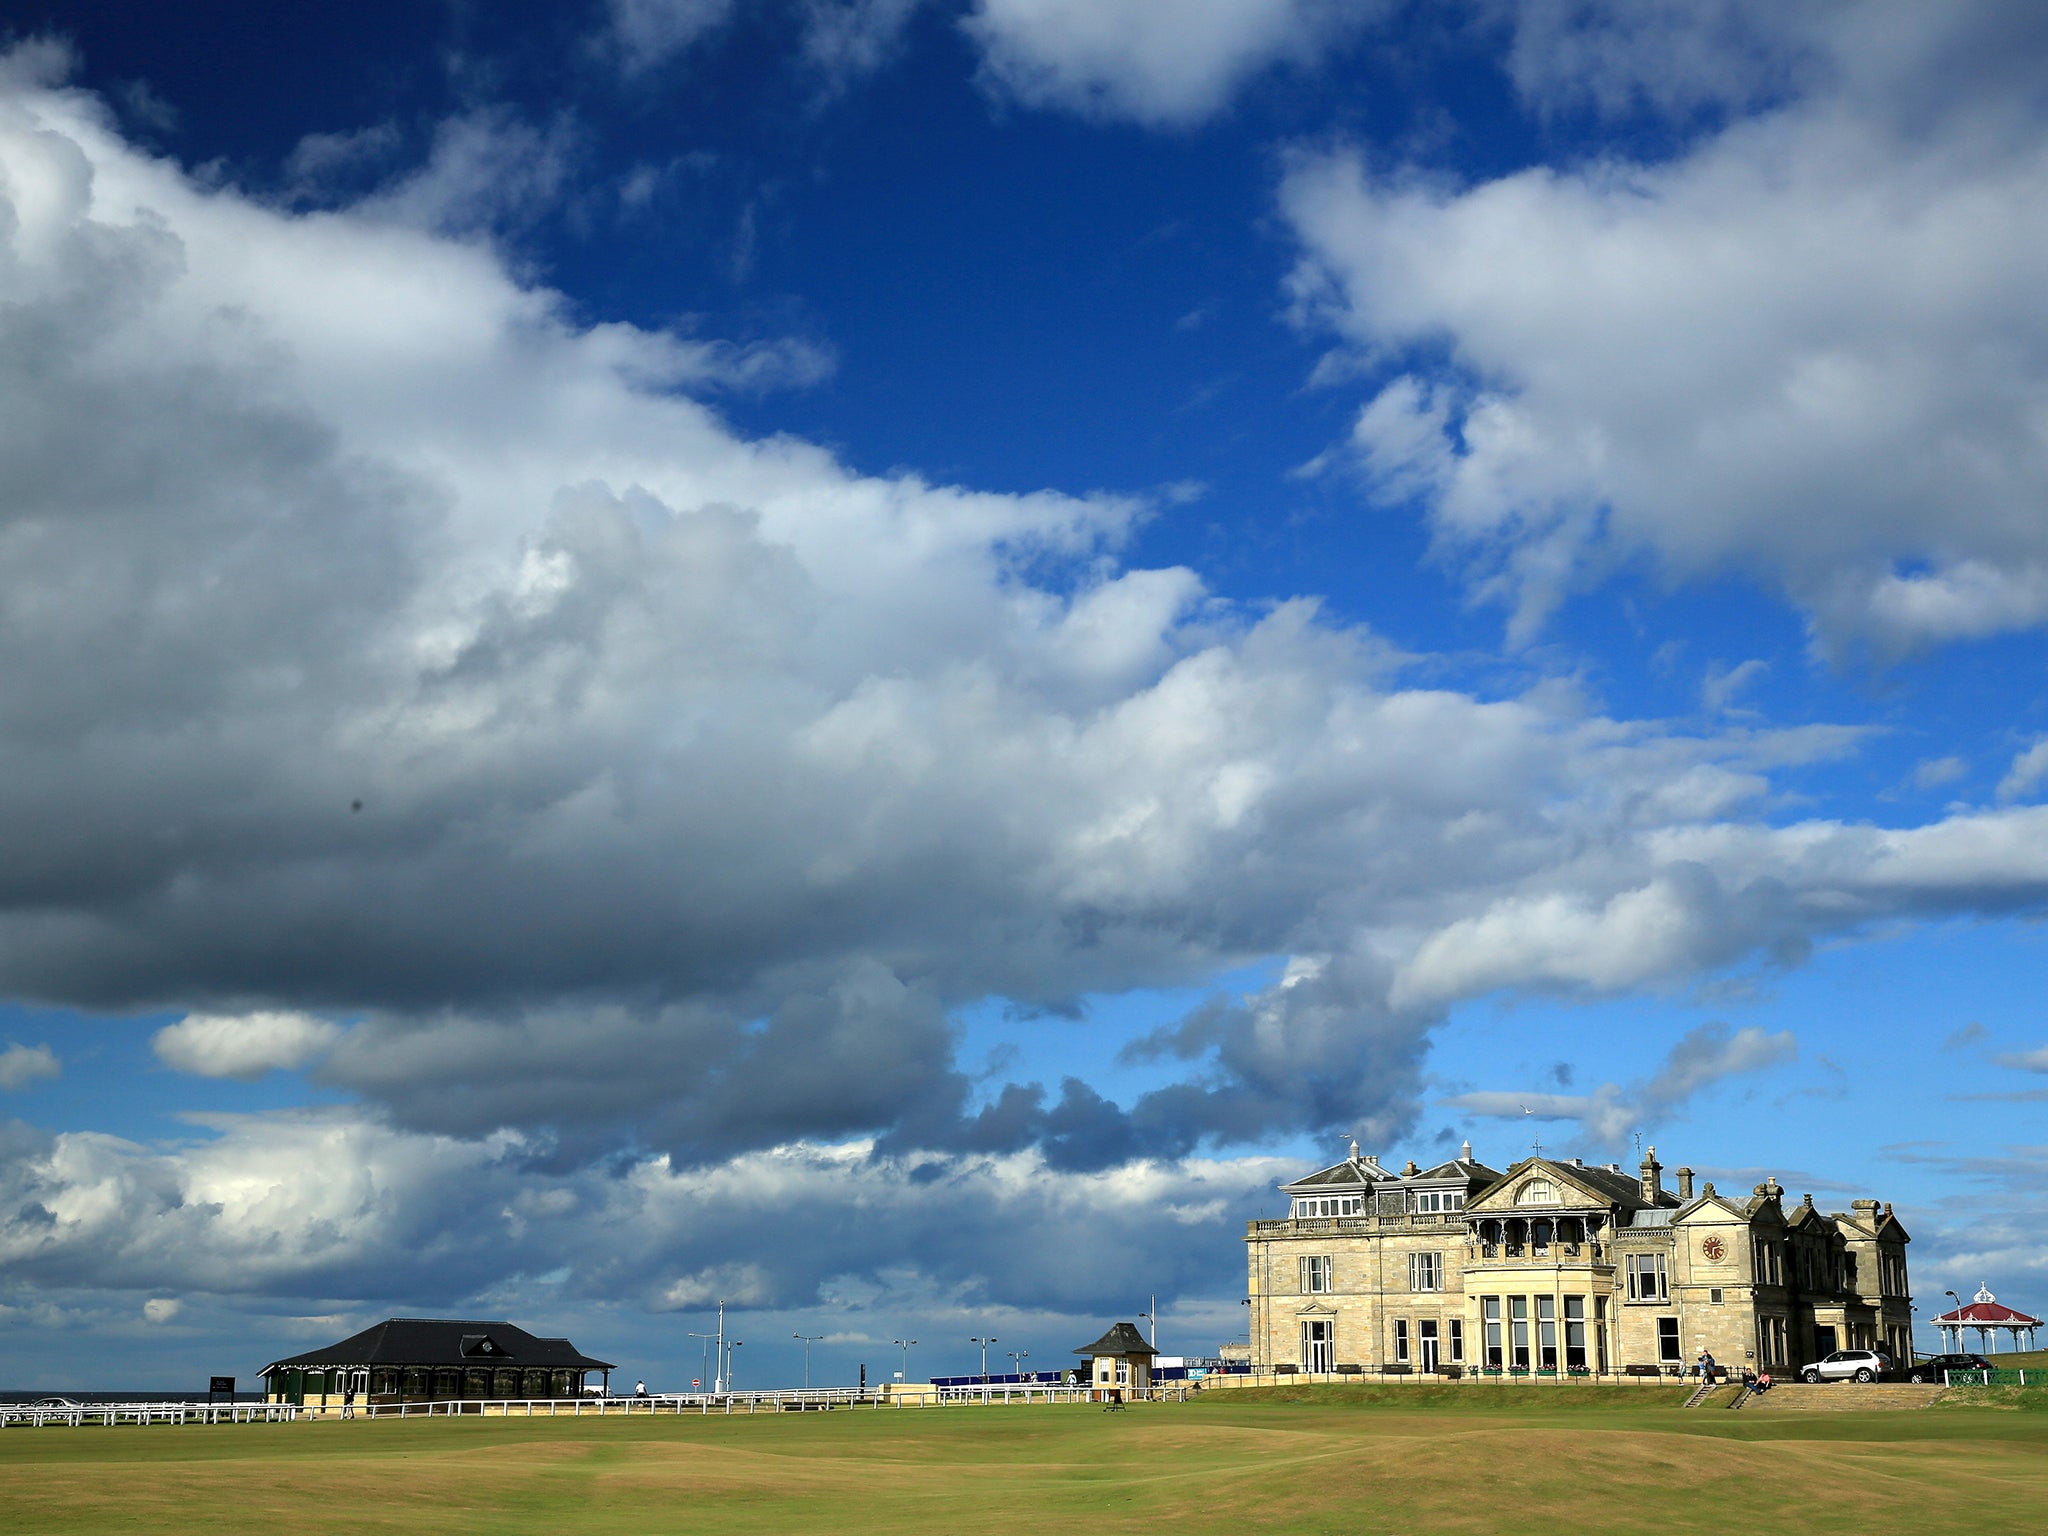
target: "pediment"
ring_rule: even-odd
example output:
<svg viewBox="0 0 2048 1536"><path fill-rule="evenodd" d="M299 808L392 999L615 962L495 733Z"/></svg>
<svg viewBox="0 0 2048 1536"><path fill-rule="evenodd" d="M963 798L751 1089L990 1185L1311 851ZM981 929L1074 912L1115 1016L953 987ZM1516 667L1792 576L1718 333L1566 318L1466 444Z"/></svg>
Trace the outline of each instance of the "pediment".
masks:
<svg viewBox="0 0 2048 1536"><path fill-rule="evenodd" d="M1573 1177L1571 1168L1534 1159L1503 1176L1494 1186L1465 1204L1464 1213L1468 1218L1476 1213L1491 1215L1542 1215L1554 1212L1607 1208L1612 1202L1611 1195Z"/></svg>

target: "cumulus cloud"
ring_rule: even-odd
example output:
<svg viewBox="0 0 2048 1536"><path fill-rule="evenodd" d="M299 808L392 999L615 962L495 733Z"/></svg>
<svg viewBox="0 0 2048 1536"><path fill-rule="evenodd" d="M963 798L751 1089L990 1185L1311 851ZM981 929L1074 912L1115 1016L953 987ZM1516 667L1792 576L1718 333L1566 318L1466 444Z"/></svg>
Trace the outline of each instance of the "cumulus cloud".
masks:
<svg viewBox="0 0 2048 1536"><path fill-rule="evenodd" d="M2032 790L2048 772L2048 738L2042 738L2017 754L1997 787L1997 795L2000 800L2012 800L2022 797Z"/></svg>
<svg viewBox="0 0 2048 1536"><path fill-rule="evenodd" d="M54 1078L61 1074L62 1066L60 1058L46 1045L27 1046L12 1044L0 1052L0 1090L13 1091L21 1089L38 1080Z"/></svg>
<svg viewBox="0 0 2048 1536"><path fill-rule="evenodd" d="M2048 620L2048 537L2034 511L2048 490L2048 453L2036 428L2048 400L2048 302L2032 273L2048 224L2048 142L2031 82L2048 54L2048 29L2001 4L1764 7L1731 3L1712 6L1536 5L1516 8L1516 75L1540 95L1579 79L1614 109L1712 104L1734 119L1693 133L1670 158L1645 162L1618 151L1466 185L1370 165L1351 150L1303 153L1286 179L1282 202L1305 251L1293 292L1306 322L1331 329L1387 379L1360 414L1347 449L1375 498L1423 507L1441 557L1465 570L1476 594L1507 607L1514 638L1529 639L1558 604L1625 555L1646 551L1677 578L1730 569L1761 575L1804 607L1823 650L1865 645L1884 656Z"/></svg>
<svg viewBox="0 0 2048 1536"><path fill-rule="evenodd" d="M183 1301L173 1298L152 1298L144 1302L142 1311L145 1321L152 1324L163 1324L174 1320L183 1309Z"/></svg>
<svg viewBox="0 0 2048 1536"><path fill-rule="evenodd" d="M962 25L982 49L985 75L998 90L1029 105L1065 108L1100 117L1126 117L1154 125L1189 125L1221 110L1247 78L1278 62L1310 63L1331 40L1386 13L1377 0L1212 0L1195 7L1172 0L979 0Z"/></svg>
<svg viewBox="0 0 2048 1536"><path fill-rule="evenodd" d="M269 1011L238 1015L194 1014L155 1033L151 1045L159 1060L178 1070L202 1076L252 1080L272 1070L292 1070L305 1066L331 1049L344 1033L338 1024L299 1013Z"/></svg>
<svg viewBox="0 0 2048 1536"><path fill-rule="evenodd" d="M0 1261L20 1294L64 1288L254 1297L324 1296L359 1300L365 1313L408 1297L469 1298L510 1277L560 1270L555 1292L569 1301L623 1301L649 1309L820 1305L825 1292L876 1284L991 1297L991 1276L1001 1276L1000 1304L1084 1314L1155 1280L1164 1289L1199 1291L1227 1283L1241 1263L1228 1242L1243 1213L1293 1165L1271 1158L1132 1164L1086 1174L1053 1170L1036 1154L886 1157L867 1143L786 1145L687 1170L660 1155L558 1171L535 1162L536 1146L511 1134L471 1140L396 1131L352 1110L219 1118L209 1140L158 1148L85 1132L46 1137L18 1125L0 1128ZM778 1230L803 1232L803 1242L758 1242L765 1213ZM1122 1234L1113 1245L1084 1240L1102 1229Z"/></svg>
<svg viewBox="0 0 2048 1536"><path fill-rule="evenodd" d="M1609 1082L1587 1095L1489 1091L1461 1094L1445 1100L1446 1107L1488 1118L1576 1122L1590 1142L1606 1146L1619 1146L1632 1131L1650 1129L1682 1113L1690 1099L1724 1081L1796 1060L1797 1040L1790 1031L1771 1033L1753 1025L1735 1031L1719 1022L1702 1025L1681 1036L1652 1077L1628 1087Z"/></svg>
<svg viewBox="0 0 2048 1536"><path fill-rule="evenodd" d="M369 203L295 215L136 150L89 96L32 78L17 60L0 99L0 389L0 664L14 683L0 707L0 811L18 831L0 885L0 986L74 1005L189 1011L158 1049L187 1070L242 1074L295 1066L372 1104L417 1145L481 1146L502 1129L545 1166L658 1151L687 1171L807 1138L871 1139L882 1157L1032 1157L1075 1175L1305 1129L1405 1125L1427 1032L1455 1000L1503 988L1622 992L1756 959L1793 962L1815 936L1903 915L2026 909L2048 894L2048 813L2017 806L1905 829L1763 819L1778 770L1856 750L1856 733L1618 720L1556 683L1496 697L1418 681L1414 662L1303 598L1250 610L1218 600L1192 571L1124 569L1117 552L1146 503L1116 495L1004 494L852 472L814 444L738 435L699 397L720 384L702 341L576 319L483 246ZM1090 994L1186 986L1292 956L1284 977L1250 996L1218 996L1134 1049L1152 1085L1118 1104L1086 1082L974 1083L954 1061L953 1018L989 997L1058 1021Z"/></svg>

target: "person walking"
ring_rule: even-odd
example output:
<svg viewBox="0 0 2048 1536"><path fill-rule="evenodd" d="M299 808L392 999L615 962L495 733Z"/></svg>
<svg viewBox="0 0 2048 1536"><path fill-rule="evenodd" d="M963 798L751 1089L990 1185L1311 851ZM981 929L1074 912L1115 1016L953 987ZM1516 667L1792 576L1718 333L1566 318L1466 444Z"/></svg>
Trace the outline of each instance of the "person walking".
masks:
<svg viewBox="0 0 2048 1536"><path fill-rule="evenodd" d="M355 1389L354 1380L352 1376L345 1379L342 1398L342 1419L347 1420L352 1419L355 1399Z"/></svg>

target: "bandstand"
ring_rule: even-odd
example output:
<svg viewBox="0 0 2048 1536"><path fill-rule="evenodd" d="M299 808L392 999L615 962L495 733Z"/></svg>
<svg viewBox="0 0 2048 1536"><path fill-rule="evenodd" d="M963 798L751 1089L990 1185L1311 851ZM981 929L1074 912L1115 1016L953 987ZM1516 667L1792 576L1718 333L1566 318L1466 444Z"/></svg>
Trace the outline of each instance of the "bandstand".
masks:
<svg viewBox="0 0 2048 1536"><path fill-rule="evenodd" d="M2010 1349L2033 1348L2042 1320L1998 1303L1986 1285L1981 1285L1971 1302L1932 1319L1932 1324L1943 1333L1951 1352L1962 1352L1962 1335L1975 1330L1985 1354L1996 1353L1995 1337L2000 1333L2010 1334Z"/></svg>

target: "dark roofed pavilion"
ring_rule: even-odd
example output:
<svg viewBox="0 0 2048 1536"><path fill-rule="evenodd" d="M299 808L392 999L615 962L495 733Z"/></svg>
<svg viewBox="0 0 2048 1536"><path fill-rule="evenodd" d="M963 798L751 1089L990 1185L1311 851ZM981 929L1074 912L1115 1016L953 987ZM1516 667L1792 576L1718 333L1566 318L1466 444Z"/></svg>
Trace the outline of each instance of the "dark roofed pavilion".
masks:
<svg viewBox="0 0 2048 1536"><path fill-rule="evenodd" d="M606 1389L613 1364L584 1355L565 1337L540 1337L506 1321L392 1318L327 1346L275 1361L262 1370L267 1400L319 1405L339 1403L351 1388L356 1401L384 1403L488 1399L545 1399L582 1397L588 1372L604 1372Z"/></svg>

